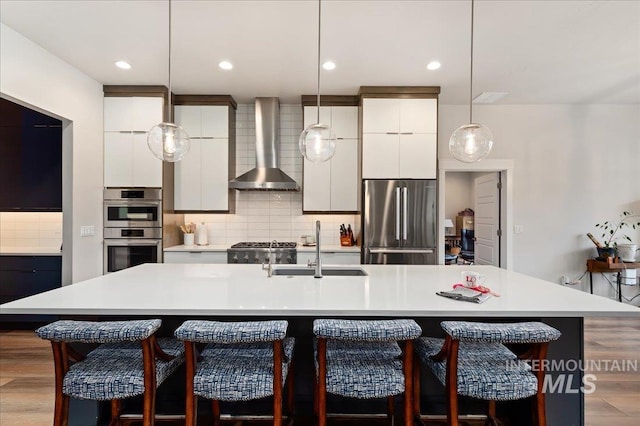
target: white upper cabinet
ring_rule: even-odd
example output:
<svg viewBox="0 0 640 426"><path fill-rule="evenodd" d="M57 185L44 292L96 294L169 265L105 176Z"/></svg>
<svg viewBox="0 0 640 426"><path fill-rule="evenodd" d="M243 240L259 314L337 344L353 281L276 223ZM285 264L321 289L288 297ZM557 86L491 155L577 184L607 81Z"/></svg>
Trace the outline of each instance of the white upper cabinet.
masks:
<svg viewBox="0 0 640 426"><path fill-rule="evenodd" d="M336 134L337 140L336 152L332 158L326 162L316 163L309 161L305 158L303 162L303 211L326 212L358 211L359 180L358 173L358 106L321 106L320 111L320 122L331 126ZM313 106L304 106L304 127L317 122L317 108Z"/></svg>
<svg viewBox="0 0 640 426"><path fill-rule="evenodd" d="M175 110L175 117L176 123L184 127L191 139L191 146L190 151L181 162L176 163L174 181L174 206L176 210L191 211L228 211L230 199L228 186L229 174L229 155L230 151L229 130L229 114L234 112L227 105L176 105Z"/></svg>
<svg viewBox="0 0 640 426"><path fill-rule="evenodd" d="M104 187L162 187L162 161L156 158L147 147L147 131L163 121L163 97L104 97Z"/></svg>
<svg viewBox="0 0 640 426"><path fill-rule="evenodd" d="M104 97L104 132L119 131L148 131L154 126L162 122L164 101L162 97Z"/></svg>
<svg viewBox="0 0 640 426"><path fill-rule="evenodd" d="M363 114L362 175L363 179L372 178L381 178L385 179L400 178L435 179L437 164L437 99L364 98L362 102Z"/></svg>

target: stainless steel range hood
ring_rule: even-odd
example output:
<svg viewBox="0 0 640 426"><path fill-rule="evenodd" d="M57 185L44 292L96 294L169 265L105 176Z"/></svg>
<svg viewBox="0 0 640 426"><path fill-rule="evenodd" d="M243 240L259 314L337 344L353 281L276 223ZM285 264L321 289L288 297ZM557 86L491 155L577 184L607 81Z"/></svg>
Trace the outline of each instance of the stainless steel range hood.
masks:
<svg viewBox="0 0 640 426"><path fill-rule="evenodd" d="M278 98L256 98L255 103L256 131L256 167L229 182L229 188L240 190L265 190L298 191L299 187L296 182L279 168L280 111Z"/></svg>

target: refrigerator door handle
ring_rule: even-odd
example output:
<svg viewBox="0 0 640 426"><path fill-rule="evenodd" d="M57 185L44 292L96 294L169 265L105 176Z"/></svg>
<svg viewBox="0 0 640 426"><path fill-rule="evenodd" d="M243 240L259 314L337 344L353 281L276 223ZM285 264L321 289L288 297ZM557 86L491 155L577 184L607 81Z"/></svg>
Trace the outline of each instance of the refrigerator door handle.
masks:
<svg viewBox="0 0 640 426"><path fill-rule="evenodd" d="M405 240L406 242L407 237L407 233L408 211L408 189L405 185L405 187L403 187L403 240Z"/></svg>
<svg viewBox="0 0 640 426"><path fill-rule="evenodd" d="M434 253L434 249L416 249L394 248L369 248L369 252L373 254L389 253L410 254L430 254Z"/></svg>
<svg viewBox="0 0 640 426"><path fill-rule="evenodd" d="M396 187L396 203L395 232L395 236L396 240L400 240L400 208L401 200L400 187Z"/></svg>

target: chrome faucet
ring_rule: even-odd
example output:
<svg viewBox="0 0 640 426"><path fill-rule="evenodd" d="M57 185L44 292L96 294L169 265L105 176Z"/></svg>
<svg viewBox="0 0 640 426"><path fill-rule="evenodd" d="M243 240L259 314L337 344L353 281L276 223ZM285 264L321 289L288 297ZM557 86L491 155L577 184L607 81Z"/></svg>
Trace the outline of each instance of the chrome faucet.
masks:
<svg viewBox="0 0 640 426"><path fill-rule="evenodd" d="M273 270L272 263L272 249L273 245L277 244L277 240L274 239L274 240L270 242L268 249L268 264L265 268L265 263L262 264L262 270L267 270L268 278L272 277Z"/></svg>
<svg viewBox="0 0 640 426"><path fill-rule="evenodd" d="M316 257L314 262L308 261L308 267L315 267L314 278L322 278L322 265L320 251L320 222L319 219L316 223L316 234L315 238L316 242Z"/></svg>

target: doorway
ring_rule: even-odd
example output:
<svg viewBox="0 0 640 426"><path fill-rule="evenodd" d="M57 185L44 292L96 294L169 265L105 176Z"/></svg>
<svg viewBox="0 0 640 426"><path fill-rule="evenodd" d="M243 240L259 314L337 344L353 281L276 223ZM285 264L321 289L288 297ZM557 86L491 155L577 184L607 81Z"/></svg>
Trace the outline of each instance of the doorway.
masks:
<svg viewBox="0 0 640 426"><path fill-rule="evenodd" d="M476 263L495 264L504 269L511 270L513 265L512 255L513 251L512 243L513 211L512 207L513 181L513 160L484 160L477 163L468 164L451 159L446 159L439 162L438 203L438 215L439 223L445 223L445 219L455 219L455 213L467 207L477 210L475 243L475 254L479 256ZM445 228L438 230L438 264L445 264ZM489 189L495 183L497 187L497 199ZM466 191L467 195L451 194L455 191ZM447 193L449 193L449 204L447 200ZM499 187L495 181L500 182Z"/></svg>

